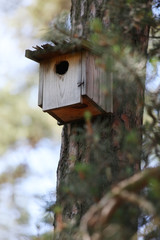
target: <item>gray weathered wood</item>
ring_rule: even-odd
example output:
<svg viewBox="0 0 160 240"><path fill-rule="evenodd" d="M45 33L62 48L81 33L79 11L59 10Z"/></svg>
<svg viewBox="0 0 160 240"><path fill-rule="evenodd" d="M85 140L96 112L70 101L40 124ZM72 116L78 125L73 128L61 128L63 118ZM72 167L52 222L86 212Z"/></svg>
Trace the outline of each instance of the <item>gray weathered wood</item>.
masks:
<svg viewBox="0 0 160 240"><path fill-rule="evenodd" d="M97 65L96 60L97 58L88 52L84 52L82 58L82 78L84 82L84 84L82 88L82 95L86 95L91 99L100 107L106 112L113 112L113 96L112 92L113 90L111 73L110 75L106 75L105 71Z"/></svg>
<svg viewBox="0 0 160 240"><path fill-rule="evenodd" d="M81 82L81 53L79 53L74 55L70 54L64 55L51 59L41 64L42 72L44 73L40 73L44 76L43 95L43 110L46 111L46 110L58 108L71 105L76 104L81 102L81 87L77 86L79 85L77 84ZM69 62L69 67L67 73L63 75L60 75L55 72L55 65L59 62L65 60Z"/></svg>
<svg viewBox="0 0 160 240"><path fill-rule="evenodd" d="M61 53L52 57L46 58L46 54L40 62L39 79L38 106L42 107L43 111L48 112L52 116L62 123L74 121L83 118L85 111L90 111L93 117L104 113L113 112L113 107L112 80L110 75L106 75L105 71L96 64L97 57L88 51L83 49L78 52L68 53L64 54ZM57 64L66 60L69 64L68 71L64 74L60 74L56 73L56 68Z"/></svg>
<svg viewBox="0 0 160 240"><path fill-rule="evenodd" d="M81 79L83 80L81 80L83 84L82 84L81 88L82 92L81 93L82 95L86 95L86 86L87 82L86 75L86 61L87 53L88 52L84 51L82 53L82 61L81 70L82 68L81 73Z"/></svg>
<svg viewBox="0 0 160 240"><path fill-rule="evenodd" d="M44 70L44 65L40 65L42 66L39 66L39 82L38 97L38 106L42 107L43 101L43 88L44 74L45 68Z"/></svg>

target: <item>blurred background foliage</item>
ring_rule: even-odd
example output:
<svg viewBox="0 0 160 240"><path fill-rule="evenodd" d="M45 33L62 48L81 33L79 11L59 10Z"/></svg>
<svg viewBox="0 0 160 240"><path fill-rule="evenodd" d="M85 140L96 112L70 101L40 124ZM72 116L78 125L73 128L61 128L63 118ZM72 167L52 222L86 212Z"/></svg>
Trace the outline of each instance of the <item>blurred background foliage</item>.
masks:
<svg viewBox="0 0 160 240"><path fill-rule="evenodd" d="M53 136L53 129L56 124L56 122L48 116L42 117L40 109L35 109L37 101L38 83L38 65L31 63L27 69L21 69L20 62L17 62L15 67L16 71L15 75L11 79L10 74L7 70L4 77L2 74L4 88L1 89L1 97L2 111L1 111L3 123L6 122L6 126L1 124L3 134L7 127L8 130L5 139L1 139L1 153L6 150L8 144L14 144L18 139L22 140L26 139L31 140L31 144L33 144L40 140L42 137ZM7 30L11 32L14 38L15 44L15 48L18 44L19 49L15 49L22 54L20 60L24 57L24 53L25 49L31 47L35 43L40 42L42 37L47 31L52 20L58 13L64 9L70 9L70 1L49 1L45 2L40 0L26 1L22 1L20 2L15 0L8 3L1 1L1 16ZM11 57L14 62L14 57L11 52ZM42 34L40 30L44 31ZM27 58L25 62L29 61ZM1 137L4 137L2 133ZM36 101L36 103L32 101Z"/></svg>
<svg viewBox="0 0 160 240"><path fill-rule="evenodd" d="M57 122L47 114L44 114L41 109L37 106L38 92L38 65L25 58L25 49L30 48L32 45L41 43L42 36L47 30L53 19L63 10L69 12L70 8L70 1L59 0L55 1L29 0L12 0L8 1L0 0L0 8L1 28L0 33L1 37L0 52L1 56L0 65L1 63L0 76L1 80L0 87L0 146L0 192L1 196L0 201L0 238L4 240L15 239L31 239L33 235L37 236L47 230L41 231L41 226L45 226L42 219L37 220L37 214L36 209L38 204L40 207L43 201L40 196L45 188L45 183L47 189L48 179L45 180L45 172L51 176L51 183L54 179L54 173L51 174L44 165L48 162L50 166L53 159L53 168L56 173L56 168L60 142L60 137L61 127L57 127ZM55 183L53 181L52 195L52 200L54 197L54 191ZM39 210L42 216L44 207ZM35 226L36 220L40 225ZM43 178L43 183L38 181ZM49 228L52 229L52 223ZM39 185L36 187L37 181ZM49 239L44 237L42 239Z"/></svg>

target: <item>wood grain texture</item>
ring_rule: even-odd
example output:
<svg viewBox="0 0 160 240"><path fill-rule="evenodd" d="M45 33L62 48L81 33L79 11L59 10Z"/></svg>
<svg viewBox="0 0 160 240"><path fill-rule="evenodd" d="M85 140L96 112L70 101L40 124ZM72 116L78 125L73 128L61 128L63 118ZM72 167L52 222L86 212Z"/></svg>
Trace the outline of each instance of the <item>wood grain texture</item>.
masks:
<svg viewBox="0 0 160 240"><path fill-rule="evenodd" d="M50 59L45 62L41 63L41 67L44 84L43 85L43 110L45 111L50 109L59 108L61 107L70 105L80 103L81 99L81 88L77 86L79 85L77 84L81 82L81 53L73 53L75 54L70 54L62 55L52 59ZM67 72L63 75L58 74L55 72L55 68L56 64L60 62L65 60L69 62L69 67Z"/></svg>
<svg viewBox="0 0 160 240"><path fill-rule="evenodd" d="M43 101L43 89L44 75L44 65L40 65L42 66L39 66L39 82L38 97L38 106L42 107Z"/></svg>
<svg viewBox="0 0 160 240"><path fill-rule="evenodd" d="M86 111L89 111L93 117L103 114L105 114L105 112L97 105L86 96L83 96L81 102L83 103L76 104L69 106L64 107L55 109L50 109L52 110L47 111L50 115L57 119L61 124L72 122L77 120L84 119L84 115Z"/></svg>
<svg viewBox="0 0 160 240"><path fill-rule="evenodd" d="M39 94L38 104L42 107L43 111L47 112L58 120L64 123L69 122L83 118L84 111L90 111L93 116L99 115L105 112L112 112L112 104L113 100L112 95L112 90L111 77L106 75L103 69L96 65L96 57L92 55L87 51L79 52L80 53L68 54L64 54L51 59L47 59L40 64ZM68 71L62 75L56 73L56 65L63 61L68 61L69 65ZM84 103L85 105L87 100L87 106L84 110Z"/></svg>
<svg viewBox="0 0 160 240"><path fill-rule="evenodd" d="M91 54L86 52L86 56L85 60L86 62L84 65L86 66L84 70L85 71L86 69L86 95L90 98L105 111L108 112L113 112L113 95L112 78L111 74L109 74L107 75L104 70L97 65L96 60L96 56L91 55Z"/></svg>
<svg viewBox="0 0 160 240"><path fill-rule="evenodd" d="M81 93L82 95L86 95L86 86L87 82L86 75L86 59L87 55L86 51L82 51L82 57L81 72L81 77L83 85L82 83L81 88Z"/></svg>

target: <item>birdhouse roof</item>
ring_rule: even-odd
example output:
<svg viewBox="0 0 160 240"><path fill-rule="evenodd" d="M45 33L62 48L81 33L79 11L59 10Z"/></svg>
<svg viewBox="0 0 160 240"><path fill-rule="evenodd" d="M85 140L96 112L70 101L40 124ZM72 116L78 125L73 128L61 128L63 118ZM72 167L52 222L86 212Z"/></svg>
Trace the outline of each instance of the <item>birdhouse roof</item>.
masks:
<svg viewBox="0 0 160 240"><path fill-rule="evenodd" d="M69 41L63 40L65 41L57 42L53 42L42 44L41 46L37 46L33 47L34 49L35 50L31 50L27 49L25 52L25 56L28 58L37 62L40 62L45 59L51 58L56 56L61 55L68 53L72 53L77 52L83 50L89 50L90 48L89 44L90 45L88 41L78 41L80 40Z"/></svg>

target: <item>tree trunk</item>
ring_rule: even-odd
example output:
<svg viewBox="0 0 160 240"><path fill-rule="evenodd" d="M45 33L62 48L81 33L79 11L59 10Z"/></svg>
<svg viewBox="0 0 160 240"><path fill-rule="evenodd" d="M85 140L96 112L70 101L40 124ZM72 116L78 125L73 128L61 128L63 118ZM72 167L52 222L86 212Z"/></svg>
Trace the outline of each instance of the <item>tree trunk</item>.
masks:
<svg viewBox="0 0 160 240"><path fill-rule="evenodd" d="M144 90L142 86L135 85L132 92L136 100L131 102L130 99L130 92L124 87L124 92L120 92L119 97L115 96L114 101L114 112L104 116L99 116L93 119L64 125L62 133L62 141L60 159L57 172L57 204L63 206L63 212L62 214L64 222L70 220L76 216L80 219L87 210L94 202L99 200L110 187L117 182L133 174L140 169L141 147L141 133L139 130L139 148L136 152L136 156L131 160L129 154L121 150L122 141L125 133L131 132L134 129L140 129L142 124L143 110L143 98ZM94 176L93 183L98 178L96 177L101 176L98 192L95 194L95 198L88 198L86 193L86 199L76 199L74 203L66 200L66 194L61 190L61 186L68 182L68 177L72 171L76 163L87 163L90 162L94 162L97 167L97 171ZM72 31L74 36L83 37L87 38L89 30L89 21L94 18L100 18L106 28L107 28L112 18L108 14L107 5L109 1L103 0L72 0L71 17ZM149 29L146 25L139 33L137 29L133 35L132 40L135 46L145 53L147 48L148 40L148 33ZM98 144L93 136L98 132ZM120 138L121 130L123 129L123 133ZM106 178L106 170L109 172Z"/></svg>

